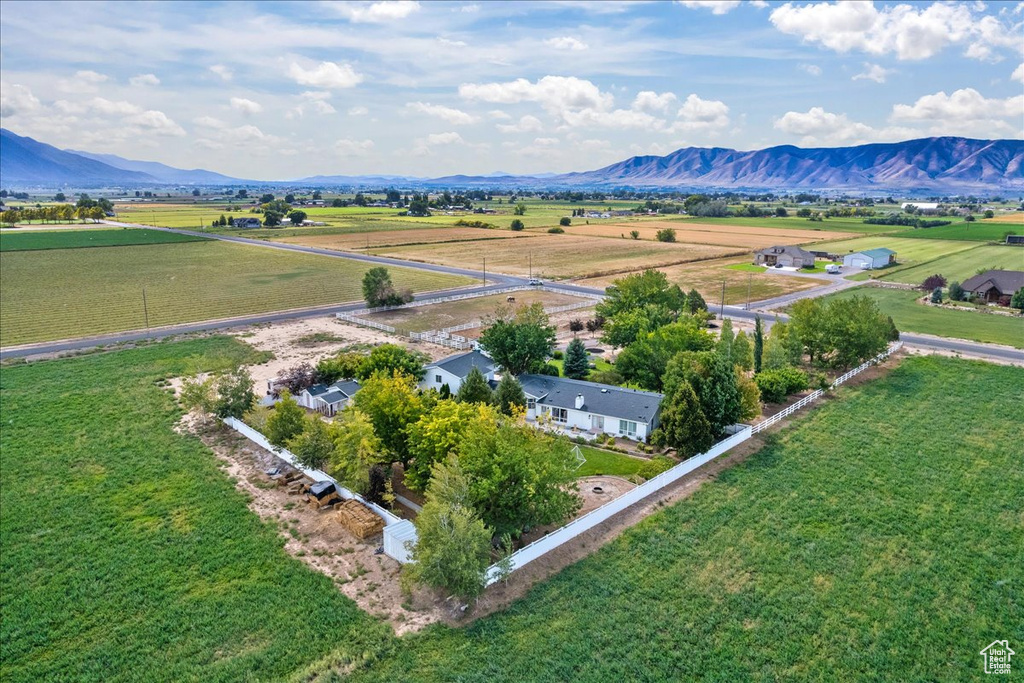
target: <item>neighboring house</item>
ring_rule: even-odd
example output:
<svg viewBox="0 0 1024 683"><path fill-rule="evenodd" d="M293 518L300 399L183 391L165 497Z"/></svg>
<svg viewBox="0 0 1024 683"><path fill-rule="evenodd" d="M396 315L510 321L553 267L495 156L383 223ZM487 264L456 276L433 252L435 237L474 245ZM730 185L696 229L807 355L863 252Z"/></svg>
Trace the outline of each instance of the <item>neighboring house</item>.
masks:
<svg viewBox="0 0 1024 683"><path fill-rule="evenodd" d="M636 440L646 440L657 426L663 394L624 388L616 386L544 375L525 374L518 377L527 399L527 420L535 420L542 416L548 417L555 426L596 434L601 432Z"/></svg>
<svg viewBox="0 0 1024 683"><path fill-rule="evenodd" d="M443 385L447 385L452 394L457 393L463 381L469 374L473 367L478 368L486 380L493 381L498 366L493 360L478 350L474 350L447 357L426 366L424 378L419 384L422 389L434 389L440 391Z"/></svg>
<svg viewBox="0 0 1024 683"><path fill-rule="evenodd" d="M794 246L774 246L756 251L756 258L755 263L762 266L773 267L777 265L798 268L804 267L813 268L815 263L815 257L813 253Z"/></svg>
<svg viewBox="0 0 1024 683"><path fill-rule="evenodd" d="M938 203L930 202L906 202L901 205L901 209L905 211L910 206L914 206L920 214L927 215L933 215L939 213L940 209Z"/></svg>
<svg viewBox="0 0 1024 683"><path fill-rule="evenodd" d="M885 267L895 263L896 259L896 252L886 248L877 248L848 254L843 257L843 266L852 267L863 269L873 269Z"/></svg>
<svg viewBox="0 0 1024 683"><path fill-rule="evenodd" d="M328 416L332 416L342 409L360 388L360 384L354 380L341 380L330 385L316 384L302 391L300 395L296 397L296 401L302 406Z"/></svg>
<svg viewBox="0 0 1024 683"><path fill-rule="evenodd" d="M262 223L259 218L251 217L246 217L242 218L236 218L232 219L232 225L236 228L258 228L262 227Z"/></svg>
<svg viewBox="0 0 1024 683"><path fill-rule="evenodd" d="M1024 235L1018 235L1008 234L1006 237L1006 244L1020 245L1024 245Z"/></svg>
<svg viewBox="0 0 1024 683"><path fill-rule="evenodd" d="M1020 271L1000 270L990 270L967 279L961 285L963 289L974 297L979 298L987 302L996 302L1002 297L1009 297L1024 286L1024 272Z"/></svg>

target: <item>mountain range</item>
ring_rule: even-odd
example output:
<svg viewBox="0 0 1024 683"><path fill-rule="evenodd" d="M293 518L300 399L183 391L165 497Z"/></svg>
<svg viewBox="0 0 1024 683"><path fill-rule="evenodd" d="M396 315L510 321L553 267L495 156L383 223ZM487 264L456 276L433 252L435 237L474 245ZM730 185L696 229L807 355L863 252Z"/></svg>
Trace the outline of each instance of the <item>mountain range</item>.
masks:
<svg viewBox="0 0 1024 683"><path fill-rule="evenodd" d="M155 162L129 160L115 155L63 150L0 128L0 183L6 186L62 187L191 185L206 186L244 185L365 186L528 188L649 188L771 190L922 191L946 193L1024 190L1024 140L979 140L955 137L937 137L836 148L804 148L788 145L750 151L721 148L687 147L663 156L636 156L596 170L561 174L512 175L499 173L428 178L388 175L321 175L290 181L255 181L239 179L203 169L183 170Z"/></svg>

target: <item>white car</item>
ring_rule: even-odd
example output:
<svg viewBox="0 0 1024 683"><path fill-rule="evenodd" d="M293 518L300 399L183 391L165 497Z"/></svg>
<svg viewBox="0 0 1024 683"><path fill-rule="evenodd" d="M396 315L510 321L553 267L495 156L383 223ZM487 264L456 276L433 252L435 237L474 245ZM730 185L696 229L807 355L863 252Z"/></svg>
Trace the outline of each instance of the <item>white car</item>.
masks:
<svg viewBox="0 0 1024 683"><path fill-rule="evenodd" d="M536 278L533 278L529 279L529 285L532 286L542 286L543 284L542 280Z"/></svg>
<svg viewBox="0 0 1024 683"><path fill-rule="evenodd" d="M840 273L840 266L837 264L830 264L826 266L826 273L831 274L836 274Z"/></svg>

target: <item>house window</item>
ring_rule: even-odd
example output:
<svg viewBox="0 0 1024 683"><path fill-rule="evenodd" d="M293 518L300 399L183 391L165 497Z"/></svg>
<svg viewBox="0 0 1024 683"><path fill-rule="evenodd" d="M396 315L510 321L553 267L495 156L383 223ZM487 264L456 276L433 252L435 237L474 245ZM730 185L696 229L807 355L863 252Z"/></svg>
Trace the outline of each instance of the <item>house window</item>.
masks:
<svg viewBox="0 0 1024 683"><path fill-rule="evenodd" d="M592 415L591 418L592 426L592 430L597 431L604 431L604 416L598 415Z"/></svg>
<svg viewBox="0 0 1024 683"><path fill-rule="evenodd" d="M536 408L536 399L532 398L527 398L526 406L527 410L535 410Z"/></svg>
<svg viewBox="0 0 1024 683"><path fill-rule="evenodd" d="M442 383L442 377L440 374L436 374L435 377L435 383L440 384Z"/></svg>
<svg viewBox="0 0 1024 683"><path fill-rule="evenodd" d="M635 438L637 431L637 423L634 421L623 420L619 419L619 434L631 438Z"/></svg>
<svg viewBox="0 0 1024 683"><path fill-rule="evenodd" d="M563 424L567 423L568 418L568 414L566 409L562 408L552 408L552 417L554 422Z"/></svg>

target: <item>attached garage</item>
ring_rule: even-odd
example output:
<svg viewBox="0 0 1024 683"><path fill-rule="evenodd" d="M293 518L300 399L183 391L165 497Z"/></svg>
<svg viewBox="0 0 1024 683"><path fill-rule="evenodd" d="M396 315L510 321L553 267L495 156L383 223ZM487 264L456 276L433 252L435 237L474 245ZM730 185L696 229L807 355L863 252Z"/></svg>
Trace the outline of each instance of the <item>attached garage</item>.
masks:
<svg viewBox="0 0 1024 683"><path fill-rule="evenodd" d="M849 254L843 257L843 266L864 269L870 269L881 268L889 265L895 263L896 252L886 248L878 248Z"/></svg>

